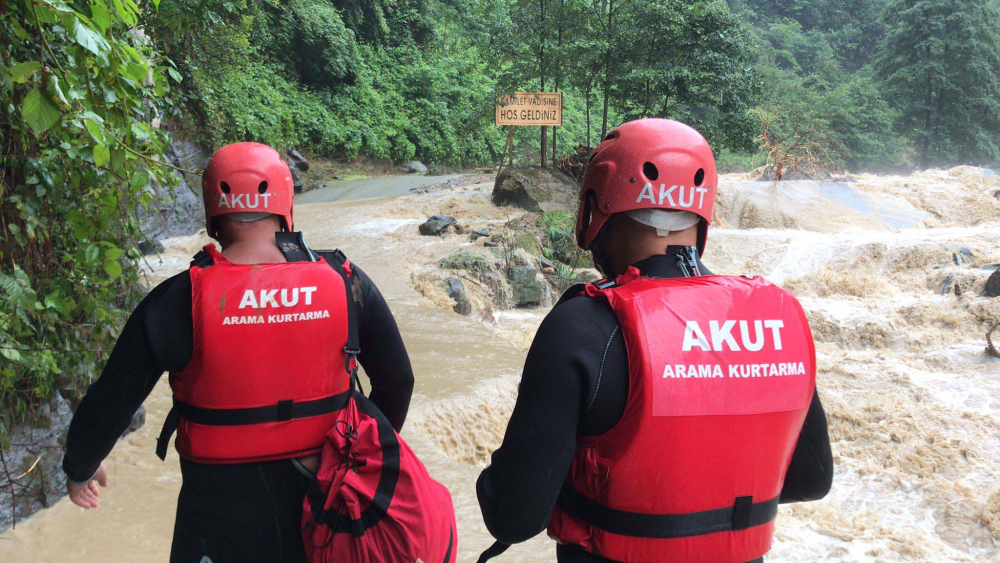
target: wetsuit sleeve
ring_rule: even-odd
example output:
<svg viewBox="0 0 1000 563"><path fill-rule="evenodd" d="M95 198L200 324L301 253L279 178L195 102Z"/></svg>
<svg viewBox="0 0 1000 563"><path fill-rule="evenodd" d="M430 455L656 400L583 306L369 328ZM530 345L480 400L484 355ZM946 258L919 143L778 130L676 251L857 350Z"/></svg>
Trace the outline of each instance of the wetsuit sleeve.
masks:
<svg viewBox="0 0 1000 563"><path fill-rule="evenodd" d="M568 303L554 308L542 323L528 352L516 403L501 446L492 456L491 465L484 470L477 481L477 493L486 527L495 538L509 544L522 542L536 535L546 527L557 497L573 459L582 412L595 391L591 371L596 371L600 359L590 355L602 353L612 327L582 315Z"/></svg>
<svg viewBox="0 0 1000 563"><path fill-rule="evenodd" d="M149 394L164 371L183 369L190 359L193 336L191 318L190 277L185 272L162 283L146 296L127 321L98 380L90 386L74 414L68 433L63 469L71 481L82 482L90 479L129 425L133 416Z"/></svg>
<svg viewBox="0 0 1000 563"><path fill-rule="evenodd" d="M366 274L354 265L354 270L361 280L362 294L362 305L359 316L359 336L361 352L358 359L370 381L372 387L369 397L386 417L397 431L401 430L406 418L414 385L414 378L410 361L397 325L388 305L375 285Z"/></svg>
<svg viewBox="0 0 1000 563"><path fill-rule="evenodd" d="M826 416L817 391L814 395L788 469L780 497L780 503L789 503L819 500L827 495L832 485L834 471L832 454L828 431Z"/></svg>

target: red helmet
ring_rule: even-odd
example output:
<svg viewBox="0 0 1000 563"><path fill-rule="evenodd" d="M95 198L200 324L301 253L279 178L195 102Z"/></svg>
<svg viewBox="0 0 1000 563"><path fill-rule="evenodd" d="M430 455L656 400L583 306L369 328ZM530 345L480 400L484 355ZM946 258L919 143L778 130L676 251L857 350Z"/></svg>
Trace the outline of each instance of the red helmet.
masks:
<svg viewBox="0 0 1000 563"><path fill-rule="evenodd" d="M680 122L664 119L650 118L628 122L611 131L593 152L586 168L581 192L577 234L578 245L587 250L611 214L644 209L658 209L688 211L698 216L698 242L699 254L704 251L707 228L711 221L717 190L717 175L714 155L708 143L698 131Z"/></svg>
<svg viewBox="0 0 1000 563"><path fill-rule="evenodd" d="M202 180L203 196L206 215L206 224L210 236L216 237L212 223L213 217L235 213L266 213L281 216L284 230L292 231L293 225L293 207L294 191L290 170L277 151L269 146L252 142L241 142L227 145L217 150L213 155L203 173Z"/></svg>

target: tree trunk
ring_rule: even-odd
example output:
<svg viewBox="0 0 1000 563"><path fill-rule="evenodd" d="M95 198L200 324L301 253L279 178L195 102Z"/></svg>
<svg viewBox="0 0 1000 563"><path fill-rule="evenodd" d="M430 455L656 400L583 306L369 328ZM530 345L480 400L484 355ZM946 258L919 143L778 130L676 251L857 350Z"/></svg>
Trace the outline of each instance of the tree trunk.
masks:
<svg viewBox="0 0 1000 563"><path fill-rule="evenodd" d="M607 134L608 117L610 86L611 49L613 34L613 30L612 26L613 22L614 0L609 0L608 19L606 34L608 43L605 54L605 66L603 110L602 128L601 139L603 140Z"/></svg>
<svg viewBox="0 0 1000 563"><path fill-rule="evenodd" d="M920 168L925 170L928 165L930 133L930 127L932 116L931 107L933 103L932 77L929 73L926 79L925 108L925 124L923 134L923 143ZM927 61L931 55L931 51L930 46L927 46Z"/></svg>
<svg viewBox="0 0 1000 563"><path fill-rule="evenodd" d="M539 62L540 84L541 91L545 92L545 0L539 0L542 25L539 40ZM541 125L540 154L540 166L544 169L546 166L547 152L546 148L547 142L547 127Z"/></svg>
<svg viewBox="0 0 1000 563"><path fill-rule="evenodd" d="M557 44L555 68L555 79L554 90L558 93L560 81L562 54L561 50L563 33L564 0L560 0L558 16L557 37ZM557 152L557 127L554 126L552 130L552 166L556 168Z"/></svg>

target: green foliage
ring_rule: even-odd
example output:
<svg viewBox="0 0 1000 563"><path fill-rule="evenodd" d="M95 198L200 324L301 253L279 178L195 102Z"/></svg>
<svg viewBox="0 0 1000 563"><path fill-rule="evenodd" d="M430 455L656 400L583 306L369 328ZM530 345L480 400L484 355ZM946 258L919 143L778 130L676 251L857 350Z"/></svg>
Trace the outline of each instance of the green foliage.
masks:
<svg viewBox="0 0 1000 563"><path fill-rule="evenodd" d="M1000 160L1000 21L1000 15L983 0L892 0L885 11L886 39L875 61L875 67L886 95L901 114L897 124L901 133L912 139L919 153L921 167L951 163L984 164Z"/></svg>
<svg viewBox="0 0 1000 563"><path fill-rule="evenodd" d="M293 54L292 60L304 84L327 88L336 87L339 83L352 81L358 64L354 33L344 25L336 8L324 0L294 0L288 3L279 11L280 28L291 32L278 37L289 42L283 49Z"/></svg>
<svg viewBox="0 0 1000 563"><path fill-rule="evenodd" d="M329 156L350 158L359 155L395 161L417 158L431 162L462 165L494 162L503 146L503 133L491 127L494 84L472 38L462 31L443 35L430 44L436 30L429 23L436 18L447 31L456 27L448 7L434 18L424 0L353 2L251 0L205 8L210 15L202 24L183 15L168 18L168 5L149 29L184 72L185 105L196 125L208 135L207 143L216 146L235 141L254 140L276 146L298 146Z"/></svg>
<svg viewBox="0 0 1000 563"><path fill-rule="evenodd" d="M157 56L149 41L129 30L142 15L135 3L100 0L70 4L57 0L26 0L8 3L0 13L0 34L17 38L2 51L2 124L3 158L0 193L0 366L0 444L6 441L5 429L26 416L60 388L76 388L97 372L134 297L138 276L136 240L142 237L133 215L138 206L147 206L154 196L150 182L168 183L172 178L164 167L147 165L162 154L167 137L150 125L154 117L173 113L167 94L178 76L170 61Z"/></svg>
<svg viewBox="0 0 1000 563"><path fill-rule="evenodd" d="M788 139L789 146L807 144L820 153L813 163L823 168L844 168L857 171L905 167L909 142L892 130L898 112L890 107L870 69L869 62L883 34L883 25L877 16L887 0L747 0L738 3L736 10L755 25L759 52L757 64L764 86L763 104L757 111L767 123L769 138Z"/></svg>

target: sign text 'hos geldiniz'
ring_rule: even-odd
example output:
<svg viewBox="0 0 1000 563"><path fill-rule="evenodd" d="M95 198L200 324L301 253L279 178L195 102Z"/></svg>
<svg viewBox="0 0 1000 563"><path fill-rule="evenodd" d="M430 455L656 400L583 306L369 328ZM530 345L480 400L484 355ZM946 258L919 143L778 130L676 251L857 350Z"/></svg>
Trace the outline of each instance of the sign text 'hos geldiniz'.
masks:
<svg viewBox="0 0 1000 563"><path fill-rule="evenodd" d="M496 126L562 126L562 92L538 92L534 93L518 92L512 96L503 96L498 99L496 109Z"/></svg>

